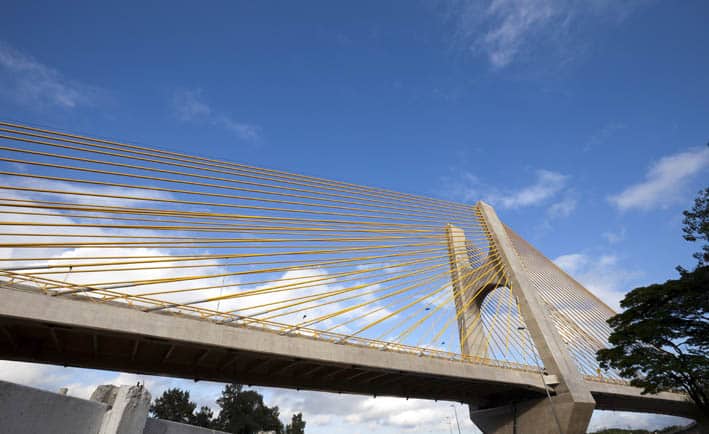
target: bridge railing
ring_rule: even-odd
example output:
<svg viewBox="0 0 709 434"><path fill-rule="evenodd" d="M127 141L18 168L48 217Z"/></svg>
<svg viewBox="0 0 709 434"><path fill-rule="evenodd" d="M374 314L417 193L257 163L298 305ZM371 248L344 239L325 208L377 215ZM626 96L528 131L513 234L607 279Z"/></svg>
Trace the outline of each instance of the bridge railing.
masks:
<svg viewBox="0 0 709 434"><path fill-rule="evenodd" d="M583 378L588 381L598 382L610 384L614 384L628 386L630 385L630 381L601 375L584 375Z"/></svg>

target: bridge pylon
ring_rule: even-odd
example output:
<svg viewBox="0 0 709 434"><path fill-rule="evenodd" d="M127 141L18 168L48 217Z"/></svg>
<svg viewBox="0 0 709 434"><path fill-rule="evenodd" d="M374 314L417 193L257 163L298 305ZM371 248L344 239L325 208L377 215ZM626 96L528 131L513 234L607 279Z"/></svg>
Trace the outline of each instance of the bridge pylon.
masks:
<svg viewBox="0 0 709 434"><path fill-rule="evenodd" d="M452 282L463 354L475 357L487 357L488 342L483 337L485 326L474 327L472 323L481 320L481 309L486 296L497 288L509 287L516 299L519 313L525 324L521 329L525 328L539 358L540 382L544 382L549 391L549 398L511 402L507 399L471 405L470 416L474 423L486 433L503 434L547 433L580 434L585 433L596 403L575 363L567 345L553 322L528 275L528 271L518 255L506 229L491 206L481 201L477 206L491 246L477 246L466 238L462 229L449 224L447 230ZM475 270L487 268L479 266L490 260L493 255L503 264L505 278L480 279Z"/></svg>
<svg viewBox="0 0 709 434"><path fill-rule="evenodd" d="M489 270L491 259L488 252L467 239L462 229L449 223L446 228L447 232L454 304L456 309L460 344L462 354L479 358L488 358L488 346L483 335L481 327L475 327L482 314L482 303L486 294L495 289L505 285L497 275L486 281L483 270Z"/></svg>

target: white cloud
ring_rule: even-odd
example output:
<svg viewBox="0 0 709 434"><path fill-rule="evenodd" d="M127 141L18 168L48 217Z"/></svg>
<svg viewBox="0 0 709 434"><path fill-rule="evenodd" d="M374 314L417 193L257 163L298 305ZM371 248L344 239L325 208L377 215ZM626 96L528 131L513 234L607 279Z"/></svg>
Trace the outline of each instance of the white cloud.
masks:
<svg viewBox="0 0 709 434"><path fill-rule="evenodd" d="M582 253L572 253L556 257L553 262L576 279L595 295L616 311L620 310L619 303L626 292L632 289L631 284L643 274L639 271L631 270L619 263L619 258L613 254L603 254L597 257Z"/></svg>
<svg viewBox="0 0 709 434"><path fill-rule="evenodd" d="M585 255L578 253L562 255L553 260L554 263L565 271L570 274L575 274L579 270L582 265L586 264L588 259Z"/></svg>
<svg viewBox="0 0 709 434"><path fill-rule="evenodd" d="M504 189L482 182L478 177L467 171L460 172L457 176L450 176L441 178L443 195L451 199L469 203L482 199L497 207L505 209L517 209L527 207L544 205L556 197L563 196L548 207L547 214L548 219L567 217L572 214L576 207L577 202L574 191L568 187L568 176L554 171L540 169L535 172L535 178L529 185L516 189Z"/></svg>
<svg viewBox="0 0 709 434"><path fill-rule="evenodd" d="M548 208L547 213L548 217L551 219L568 217L573 213L576 208L577 200L573 197L569 195L561 200L553 204Z"/></svg>
<svg viewBox="0 0 709 434"><path fill-rule="evenodd" d="M145 190L137 186L129 189L121 186L113 187L96 185L87 183L85 184L37 178L30 178L7 176L0 176L0 181L5 186L45 191L22 191L26 198L33 200L62 200L76 204L102 206L119 206L128 207L151 203L145 199L153 199L162 200L175 198L171 194L160 191ZM66 194L70 192L76 194Z"/></svg>
<svg viewBox="0 0 709 434"><path fill-rule="evenodd" d="M620 230L615 232L611 231L605 232L602 235L607 241L610 244L615 244L620 242L624 240L626 236L626 232L627 232L625 228L621 228Z"/></svg>
<svg viewBox="0 0 709 434"><path fill-rule="evenodd" d="M647 210L657 207L664 208L681 199L684 188L690 178L706 170L709 166L709 146L699 149L693 149L664 157L653 164L647 172L644 181L630 186L620 193L610 197L609 201L622 211L633 209Z"/></svg>
<svg viewBox="0 0 709 434"><path fill-rule="evenodd" d="M208 118L212 116L212 111L210 107L201 100L201 90L187 90L175 92L172 102L176 117L183 121L191 121L204 118Z"/></svg>
<svg viewBox="0 0 709 434"><path fill-rule="evenodd" d="M583 149L585 151L589 151L594 147L600 145L608 143L618 132L626 128L625 124L618 122L611 122L606 124L601 128L589 137Z"/></svg>
<svg viewBox="0 0 709 434"><path fill-rule="evenodd" d="M236 135L245 140L252 141L257 141L260 137L260 127L250 124L235 121L232 119L224 115L219 115L214 120L215 123L222 126Z"/></svg>
<svg viewBox="0 0 709 434"><path fill-rule="evenodd" d="M471 433L480 432L469 419L467 406L456 403L386 397L372 397L352 395L344 395L304 391L298 392L273 389L271 400L286 414L303 411L305 420L308 424L308 432L382 432L387 433L410 432L425 432L448 433L451 426L455 427L455 411L463 431Z"/></svg>
<svg viewBox="0 0 709 434"><path fill-rule="evenodd" d="M0 41L0 80L4 83L0 88L0 93L4 93L22 104L32 106L52 106L67 109L91 105L97 97L98 89L66 78L58 71L41 63L32 57L15 49L8 44Z"/></svg>
<svg viewBox="0 0 709 434"><path fill-rule="evenodd" d="M691 420L675 416L641 413L610 411L596 410L593 414L591 421L589 425L588 432L593 432L604 429L613 428L655 430L670 426L684 426L690 424Z"/></svg>
<svg viewBox="0 0 709 434"><path fill-rule="evenodd" d="M524 58L532 58L534 53L562 52L567 57L586 42L577 40L581 24L594 23L611 18L619 22L642 1L616 2L609 0L590 0L586 1L568 0L458 0L450 2L450 14L455 22L457 39L474 53L485 56L493 69L502 69Z"/></svg>
<svg viewBox="0 0 709 434"><path fill-rule="evenodd" d="M479 200L482 196L484 188L478 177L469 172L464 171L459 173L455 176L446 176L441 178L442 187L441 188L443 196L458 201L469 203Z"/></svg>
<svg viewBox="0 0 709 434"><path fill-rule="evenodd" d="M511 191L502 193L490 193L487 198L493 205L498 205L504 208L513 209L530 206L538 205L555 196L565 188L568 177L559 173L547 170L538 170L536 173L536 181L532 184L515 191Z"/></svg>
<svg viewBox="0 0 709 434"><path fill-rule="evenodd" d="M535 33L553 18L562 13L553 0L492 0L485 13L495 23L478 41L486 52L492 66L498 68L505 67L513 61L528 38Z"/></svg>
<svg viewBox="0 0 709 434"><path fill-rule="evenodd" d="M11 382L36 387L57 389L61 386L62 382L69 380L66 375L62 374L60 370L54 367L46 365L16 362L10 361L0 361L0 379Z"/></svg>
<svg viewBox="0 0 709 434"><path fill-rule="evenodd" d="M172 99L172 107L177 118L182 121L205 123L223 128L229 131L244 140L254 142L260 140L260 127L252 124L237 121L225 114L216 112L203 100L201 88L192 90L181 90L174 93Z"/></svg>

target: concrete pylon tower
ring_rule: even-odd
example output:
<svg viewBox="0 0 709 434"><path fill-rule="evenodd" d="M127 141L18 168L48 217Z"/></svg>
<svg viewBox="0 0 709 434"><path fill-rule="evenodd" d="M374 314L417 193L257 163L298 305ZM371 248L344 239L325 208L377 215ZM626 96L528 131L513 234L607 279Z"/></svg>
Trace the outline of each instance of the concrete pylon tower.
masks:
<svg viewBox="0 0 709 434"><path fill-rule="evenodd" d="M456 309L460 313L458 322L463 354L482 357L487 356L486 349L481 343L483 339L474 333L466 337L463 333L479 315L483 300L488 293L504 285L499 281L481 283L484 279L476 279L475 267L490 260L489 253L492 249L504 268L508 284L518 302L521 315L538 354L545 375L540 375L540 381L549 385L551 400L546 398L529 400L490 402L471 409L470 415L473 422L485 433L504 434L527 434L548 433L581 434L585 433L595 406L595 402L567 346L561 337L529 277L529 273L517 253L508 234L491 205L479 201L477 206L490 238L491 248L487 253L466 240L464 232L459 228L449 225L447 230L451 271Z"/></svg>
<svg viewBox="0 0 709 434"><path fill-rule="evenodd" d="M476 327L476 322L480 320L482 304L486 294L502 285L497 276L483 271L492 268L485 265L490 261L489 252L467 239L464 232L461 228L448 224L447 229L451 275L457 317L461 354L481 358L488 358L488 348L481 327Z"/></svg>

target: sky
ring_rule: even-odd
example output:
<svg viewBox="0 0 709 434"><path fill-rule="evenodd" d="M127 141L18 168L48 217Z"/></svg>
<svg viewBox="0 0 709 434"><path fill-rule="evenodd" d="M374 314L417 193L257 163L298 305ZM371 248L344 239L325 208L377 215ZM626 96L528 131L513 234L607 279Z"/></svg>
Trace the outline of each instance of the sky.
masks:
<svg viewBox="0 0 709 434"><path fill-rule="evenodd" d="M259 166L469 203L482 199L495 207L502 220L614 308L628 289L676 277L675 266L692 266L691 253L700 249L681 238L682 213L709 178L709 26L709 3L702 1L451 0L395 2L211 2L207 5L184 2L123 2L110 5L93 2L7 2L0 17L0 118ZM260 388L269 403L280 405L285 420L293 411L303 411L311 433L365 432L448 432L453 410L448 403L350 396ZM135 383L133 374L0 362L0 378L50 389L68 385L73 395L88 396L97 383ZM597 411L591 426L652 427L678 422L673 418ZM212 405L222 385L151 377L144 378L154 394L174 385L190 389L199 403ZM455 407L464 430L475 433L464 406Z"/></svg>

